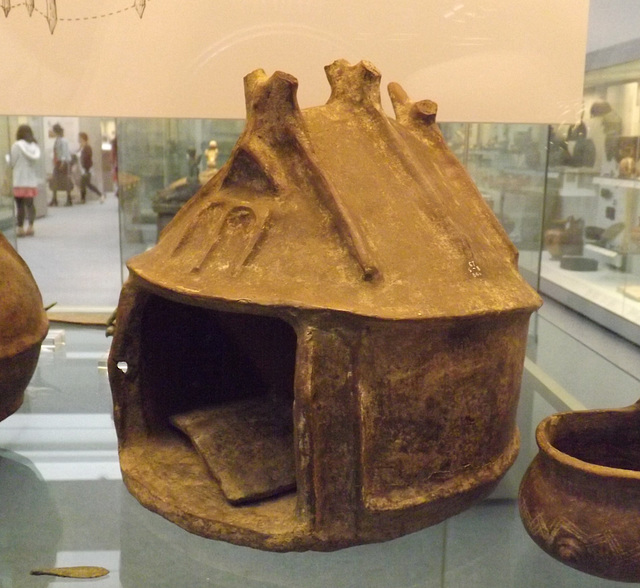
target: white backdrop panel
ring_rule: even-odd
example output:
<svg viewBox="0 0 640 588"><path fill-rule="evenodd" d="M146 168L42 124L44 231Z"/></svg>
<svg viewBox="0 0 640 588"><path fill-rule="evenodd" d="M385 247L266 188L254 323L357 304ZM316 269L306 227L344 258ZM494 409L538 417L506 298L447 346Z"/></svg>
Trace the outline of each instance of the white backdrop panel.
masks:
<svg viewBox="0 0 640 588"><path fill-rule="evenodd" d="M289 72L300 80L299 101L303 108L325 102L330 91L322 67L341 57L353 63L366 58L382 72L384 85L392 80L402 84L414 100L429 98L440 105L438 120L554 123L575 120L581 102L589 4L583 0L393 0L145 0L33 0L34 11L28 16L28 0L10 0L11 7L5 19L0 11L0 75L3 90L0 94L0 114L226 118L244 118L243 76L256 68Z"/></svg>

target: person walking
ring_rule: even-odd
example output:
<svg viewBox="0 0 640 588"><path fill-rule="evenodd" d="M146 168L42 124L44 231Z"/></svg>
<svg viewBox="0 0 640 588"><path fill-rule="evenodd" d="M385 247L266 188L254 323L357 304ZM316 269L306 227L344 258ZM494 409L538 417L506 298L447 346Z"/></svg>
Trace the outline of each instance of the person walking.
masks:
<svg viewBox="0 0 640 588"><path fill-rule="evenodd" d="M91 169L93 166L93 162L92 149L88 142L88 135L81 131L78 136L80 147L78 154L78 159L80 167L80 183L81 203L85 203L87 189L89 189L100 197L100 203L104 202L104 197L98 188L91 183Z"/></svg>
<svg viewBox="0 0 640 588"><path fill-rule="evenodd" d="M67 141L64 137L64 131L60 124L57 123L52 126L52 133L55 138L53 160L53 173L51 181L52 201L48 204L51 206L58 206L57 195L57 191L61 190L67 192L67 200L65 206L72 206L71 196L72 182L69 176L71 159L70 149Z"/></svg>
<svg viewBox="0 0 640 588"><path fill-rule="evenodd" d="M13 193L17 209L17 237L34 236L35 207L33 199L37 196L39 183L37 162L40 158L41 152L33 134L31 127L27 125L20 125L16 134L16 140L11 148L10 163L12 168L13 188ZM24 227L25 216L28 223L26 231Z"/></svg>

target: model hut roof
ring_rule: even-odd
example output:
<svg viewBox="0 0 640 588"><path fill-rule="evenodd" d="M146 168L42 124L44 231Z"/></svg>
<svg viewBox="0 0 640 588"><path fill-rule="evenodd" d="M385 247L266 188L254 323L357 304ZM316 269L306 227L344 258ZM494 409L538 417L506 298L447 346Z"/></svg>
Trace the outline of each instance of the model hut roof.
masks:
<svg viewBox="0 0 640 588"><path fill-rule="evenodd" d="M370 64L364 61L352 66L342 59L325 68L332 92L326 105L300 110L296 99L297 79L279 71L268 77L260 69L245 77L247 124L224 168L185 205L163 232L157 245L129 262L132 279L165 296L205 306L231 300L257 305L336 310L386 318L421 318L472 315L538 308L539 299L517 272L517 251L460 163L446 145L435 121L437 105L430 101L411 103L399 84L388 85L396 119L386 116L380 102L380 73Z"/></svg>

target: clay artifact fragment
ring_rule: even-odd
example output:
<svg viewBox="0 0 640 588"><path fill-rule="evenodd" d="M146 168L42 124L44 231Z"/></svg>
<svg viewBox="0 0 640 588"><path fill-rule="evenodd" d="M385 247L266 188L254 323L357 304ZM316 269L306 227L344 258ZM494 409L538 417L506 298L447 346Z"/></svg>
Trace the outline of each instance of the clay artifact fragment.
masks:
<svg viewBox="0 0 640 588"><path fill-rule="evenodd" d="M103 577L109 574L109 570L105 568L97 566L73 566L71 567L65 567L43 568L35 569L31 571L31 575L40 576L44 575L49 576L72 578L80 578L87 579Z"/></svg>
<svg viewBox="0 0 640 588"><path fill-rule="evenodd" d="M39 356L41 343L48 331L48 321L38 287L27 265L0 232L0 421L12 414L23 404L24 392L35 370Z"/></svg>
<svg viewBox="0 0 640 588"><path fill-rule="evenodd" d="M198 452L206 463L228 501L233 504L241 504L280 494L296 487L295 462L291 404L286 405L270 398L250 398L173 416L171 421L189 437Z"/></svg>
<svg viewBox="0 0 640 588"><path fill-rule="evenodd" d="M324 68L332 91L326 104L301 110L296 99L298 81L288 73L257 70L245 77L247 123L227 162L179 211L162 232L156 246L128 261L129 277L121 293L108 365L123 481L142 505L201 536L269 550L330 550L397 537L437 523L460 512L490 493L516 458L519 442L516 415L530 316L541 300L518 273L518 252L467 173L447 145L435 121L437 106L429 100L412 102L398 83L388 85L395 118L386 115L380 102L380 73L368 61L352 65L341 59Z"/></svg>

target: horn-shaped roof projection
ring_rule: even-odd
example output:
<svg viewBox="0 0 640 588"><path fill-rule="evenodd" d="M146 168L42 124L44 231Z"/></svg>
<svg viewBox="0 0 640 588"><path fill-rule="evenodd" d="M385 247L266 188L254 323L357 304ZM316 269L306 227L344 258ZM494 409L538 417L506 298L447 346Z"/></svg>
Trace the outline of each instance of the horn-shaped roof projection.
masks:
<svg viewBox="0 0 640 588"><path fill-rule="evenodd" d="M412 102L398 84L388 85L396 119L386 116L380 102L380 73L368 61L352 65L341 59L325 68L332 92L326 104L301 110L296 100L297 79L281 71L268 76L260 69L245 77L247 123L224 168L183 207L163 232L157 246L128 262L132 278L174 299L186 298L202 306L229 299L259 305L338 310L362 315L397 319L462 316L537 308L540 300L517 272L517 251L461 164L447 146L435 121L437 106L431 101Z"/></svg>

